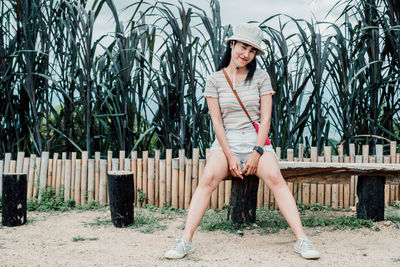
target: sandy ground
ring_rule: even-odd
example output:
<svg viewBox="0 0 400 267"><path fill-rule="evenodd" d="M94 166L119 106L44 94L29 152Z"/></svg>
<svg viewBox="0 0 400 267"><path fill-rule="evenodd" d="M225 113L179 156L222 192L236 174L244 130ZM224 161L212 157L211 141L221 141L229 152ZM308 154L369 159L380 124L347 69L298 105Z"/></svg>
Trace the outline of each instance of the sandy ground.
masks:
<svg viewBox="0 0 400 267"><path fill-rule="evenodd" d="M243 238L235 234L219 231L213 232L197 231L194 239L196 251L184 259L178 260L168 260L163 258L164 252L172 246L176 237L180 235L185 215L178 214L160 223L168 226L163 230L159 230L149 234L140 232L131 228L115 228L112 224L100 225L87 225L97 219L104 220L110 216L108 209L89 211L74 211L59 213L28 212L28 224L17 227L0 227L0 266L400 266L400 234L399 225L381 222L375 223L372 229L345 230L335 231L330 228L306 228L307 233L322 255L318 261L308 261L303 259L293 251L294 237L289 229L276 234L261 235L255 230L245 230ZM72 240L79 237L85 239L81 241ZM381 231L376 231L377 226Z"/></svg>

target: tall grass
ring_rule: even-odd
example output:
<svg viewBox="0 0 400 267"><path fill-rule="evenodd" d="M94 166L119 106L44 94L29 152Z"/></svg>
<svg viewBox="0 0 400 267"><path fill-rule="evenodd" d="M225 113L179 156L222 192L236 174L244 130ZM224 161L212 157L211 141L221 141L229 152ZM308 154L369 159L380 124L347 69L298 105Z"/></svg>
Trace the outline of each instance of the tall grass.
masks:
<svg viewBox="0 0 400 267"><path fill-rule="evenodd" d="M118 11L112 0L97 0L90 6L84 1L49 0L9 1L0 2L0 153L22 151L39 154L45 149L52 152L75 151L146 150L172 148L184 148L189 156L193 148L199 147L203 156L213 140L213 131L205 100L202 96L207 76L217 68L225 48L224 40L232 31L231 25L225 25L221 19L219 1L209 0L209 10L204 10L194 5L181 2L138 1L127 4L124 11ZM259 23L265 34L266 55L258 58L259 66L269 72L274 91L271 138L274 145L289 148L304 142L306 149L315 145L321 153L323 146L341 142L377 143L374 138L357 139L359 135L376 135L400 142L400 97L399 92L400 64L399 13L396 0L341 0L332 9L342 9L342 24L330 24L333 33L322 35L323 22L311 22L277 14ZM112 12L115 30L97 40L93 38L96 21L104 8ZM121 12L130 12L131 18L125 26L121 21ZM110 35L113 40L107 45L103 40ZM279 28L270 27L272 21L278 21ZM296 29L295 33L288 33L289 26Z"/></svg>

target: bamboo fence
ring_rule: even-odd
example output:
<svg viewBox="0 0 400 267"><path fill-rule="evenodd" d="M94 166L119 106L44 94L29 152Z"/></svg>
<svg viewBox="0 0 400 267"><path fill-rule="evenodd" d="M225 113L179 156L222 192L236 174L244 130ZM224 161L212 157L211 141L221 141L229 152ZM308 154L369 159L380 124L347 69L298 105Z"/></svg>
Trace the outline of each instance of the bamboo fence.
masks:
<svg viewBox="0 0 400 267"><path fill-rule="evenodd" d="M134 176L135 206L150 204L160 207L167 205L182 209L187 209L194 191L195 191L204 170L206 159L199 159L199 149L193 149L192 159L186 159L184 150L179 150L179 158L172 158L172 150L166 149L165 159L161 159L159 150L155 151L154 157L149 157L149 151L143 151L142 158L138 158L138 152L134 151L127 157L124 151L119 151L119 158L113 158L113 152L109 151L103 160L99 152L95 153L94 159L88 159L88 152L82 152L80 160L75 152L71 152L69 159L66 152L61 153L61 158L58 153L54 153L51 159L48 152L43 152L41 156L31 155L26 158L24 152L19 152L15 161L10 153L6 153L0 163L0 181L3 173L21 172L26 173L28 178L27 197L41 199L41 193L47 190L54 190L57 196L62 195L65 200L72 199L78 204L84 204L89 201L96 200L101 204L108 204L107 181L107 172L119 170L133 171ZM363 163L383 163L400 164L400 153L396 153L397 146L396 142L390 142L390 155L383 155L383 145L376 145L376 155L368 155L369 149L368 145L362 145L362 155L355 155L355 145L351 143L349 155L344 155L343 146L338 146L338 155L332 155L331 147L325 147L323 156L318 156L316 147L311 147L310 158L304 158L304 145L299 145L296 158L293 149L287 149L287 159L281 159L281 148L276 148L276 155L280 161ZM315 184L288 182L288 185L296 200L300 201L306 204L317 203L335 208L341 207L346 208L354 206L357 202L356 188L357 182L357 176L351 176L351 184ZM223 180L212 194L209 205L210 209L223 209L229 202L232 180ZM260 180L258 191L257 202L258 207L277 209L273 196L268 187ZM385 184L385 206L399 199L399 185Z"/></svg>

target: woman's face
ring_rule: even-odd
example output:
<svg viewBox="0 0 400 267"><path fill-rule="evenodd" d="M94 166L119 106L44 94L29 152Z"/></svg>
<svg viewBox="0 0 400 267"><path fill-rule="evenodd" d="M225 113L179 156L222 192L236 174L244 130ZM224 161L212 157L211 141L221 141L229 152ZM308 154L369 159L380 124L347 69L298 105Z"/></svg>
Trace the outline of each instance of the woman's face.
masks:
<svg viewBox="0 0 400 267"><path fill-rule="evenodd" d="M257 53L257 49L251 46L241 42L237 41L233 42L231 42L231 50L232 48L231 60L235 65L235 66L240 68L245 66L253 60Z"/></svg>

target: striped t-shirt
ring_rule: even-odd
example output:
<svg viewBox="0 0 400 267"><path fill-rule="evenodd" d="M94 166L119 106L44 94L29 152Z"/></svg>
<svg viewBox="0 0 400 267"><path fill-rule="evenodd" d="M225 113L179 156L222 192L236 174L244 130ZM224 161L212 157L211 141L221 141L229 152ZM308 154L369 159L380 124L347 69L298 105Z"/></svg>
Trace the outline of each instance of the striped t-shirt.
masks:
<svg viewBox="0 0 400 267"><path fill-rule="evenodd" d="M207 79L205 88L204 97L218 98L223 124L225 129L235 129L240 130L245 129L249 129L253 127L234 94L221 69L220 70L211 74ZM253 79L249 82L247 81L237 82L235 88L242 102L253 121L260 121L260 116L261 103L260 99L261 95L275 94L272 88L269 76L265 71L257 69L254 74Z"/></svg>

